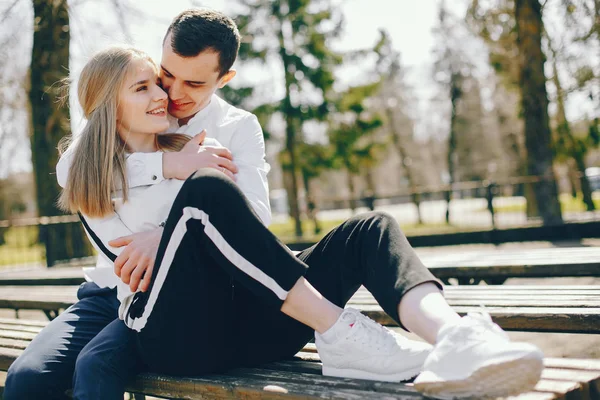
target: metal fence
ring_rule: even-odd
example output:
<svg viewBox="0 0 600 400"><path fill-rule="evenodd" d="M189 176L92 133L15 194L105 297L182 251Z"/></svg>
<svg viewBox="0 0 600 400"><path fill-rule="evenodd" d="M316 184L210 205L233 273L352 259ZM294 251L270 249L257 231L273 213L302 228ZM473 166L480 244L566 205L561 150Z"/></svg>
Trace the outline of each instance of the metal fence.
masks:
<svg viewBox="0 0 600 400"><path fill-rule="evenodd" d="M93 249L86 237L78 217L74 215L60 216L5 220L0 222L0 268L47 265L51 266L58 263L93 255Z"/></svg>
<svg viewBox="0 0 600 400"><path fill-rule="evenodd" d="M414 234L447 233L543 225L542 220L531 201L536 186L547 182L538 177L519 177L496 182L487 181L463 182L441 187L423 187L396 193L382 193L352 198L330 198L320 200L320 210L317 214L319 220L335 222L340 221L355 213L370 209L386 211L395 216L408 235ZM77 216L46 217L0 221L0 268L19 265L53 265L61 261L93 255L93 249L88 241ZM582 198L564 192L559 195L564 223L590 221L600 221L600 182L592 181L592 188L596 190L592 194L596 209L588 210Z"/></svg>
<svg viewBox="0 0 600 400"><path fill-rule="evenodd" d="M486 181L460 182L450 185L431 187L420 187L400 192L369 194L352 198L345 197L325 198L320 201L320 210L318 214L321 219L343 219L357 212L375 209L390 212L407 231L438 232L449 232L457 230L475 230L498 229L542 225L543 221L539 213L534 194L540 185L547 185L549 181L539 177L517 177L499 181ZM589 209L583 200L581 192L569 193L564 190L559 195L563 223L600 220L600 180L590 180L594 207Z"/></svg>

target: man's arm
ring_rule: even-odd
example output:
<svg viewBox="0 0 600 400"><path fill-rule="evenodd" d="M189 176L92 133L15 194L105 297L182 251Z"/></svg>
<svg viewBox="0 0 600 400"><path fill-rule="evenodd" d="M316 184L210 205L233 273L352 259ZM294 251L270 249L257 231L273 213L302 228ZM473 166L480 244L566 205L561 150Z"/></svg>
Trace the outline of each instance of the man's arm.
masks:
<svg viewBox="0 0 600 400"><path fill-rule="evenodd" d="M129 285L133 293L139 288L143 291L147 290L150 284L151 274L162 234L162 227L150 231L134 233L125 225L115 212L104 218L92 218L79 214L88 237L99 254L109 265L113 265L115 274L125 283Z"/></svg>
<svg viewBox="0 0 600 400"><path fill-rule="evenodd" d="M269 190L267 177L270 167L265 158L265 145L262 129L257 119L254 115L248 115L243 121L232 139L230 149L234 157L233 161L238 168L238 172L236 176L236 182L251 204L254 210L258 215L265 226L268 226L271 222L271 211L269 199Z"/></svg>

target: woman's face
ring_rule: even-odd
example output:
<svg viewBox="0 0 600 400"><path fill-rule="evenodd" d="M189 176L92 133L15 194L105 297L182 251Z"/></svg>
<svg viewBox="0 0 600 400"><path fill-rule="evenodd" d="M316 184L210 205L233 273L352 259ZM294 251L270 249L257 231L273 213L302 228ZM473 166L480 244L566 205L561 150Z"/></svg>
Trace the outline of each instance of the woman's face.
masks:
<svg viewBox="0 0 600 400"><path fill-rule="evenodd" d="M147 60L139 59L133 61L130 69L119 92L119 100L117 120L117 128L121 137L133 151L146 151L148 143L154 143L154 134L161 133L168 129L169 125L167 114L168 99L167 95L158 84L158 78L155 67Z"/></svg>

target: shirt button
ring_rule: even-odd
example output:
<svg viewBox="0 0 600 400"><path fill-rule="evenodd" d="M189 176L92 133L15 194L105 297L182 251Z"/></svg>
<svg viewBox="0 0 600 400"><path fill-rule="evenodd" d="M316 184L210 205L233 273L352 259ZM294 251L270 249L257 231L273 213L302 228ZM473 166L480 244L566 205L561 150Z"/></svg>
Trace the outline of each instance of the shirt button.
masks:
<svg viewBox="0 0 600 400"><path fill-rule="evenodd" d="M157 176L156 175L152 175L151 179L153 180L157 180Z"/></svg>

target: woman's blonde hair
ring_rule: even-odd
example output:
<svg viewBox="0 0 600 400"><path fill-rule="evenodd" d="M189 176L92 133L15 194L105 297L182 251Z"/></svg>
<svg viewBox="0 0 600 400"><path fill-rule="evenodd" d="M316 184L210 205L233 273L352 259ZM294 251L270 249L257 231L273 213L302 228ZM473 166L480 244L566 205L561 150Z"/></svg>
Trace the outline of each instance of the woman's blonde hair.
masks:
<svg viewBox="0 0 600 400"><path fill-rule="evenodd" d="M82 70L77 88L78 98L87 122L82 132L75 139L71 136L64 138L59 145L59 150L62 154L69 147L71 163L67 182L58 200L59 207L68 212L80 212L91 217L102 217L114 211L111 194L114 190L122 190L124 202L128 197L125 157L127 147L117 132L117 116L119 92L135 60L146 60L157 70L156 64L145 52L129 47L112 47L98 53L90 59ZM165 151L179 151L189 140L190 136L177 134L156 135L157 149Z"/></svg>

